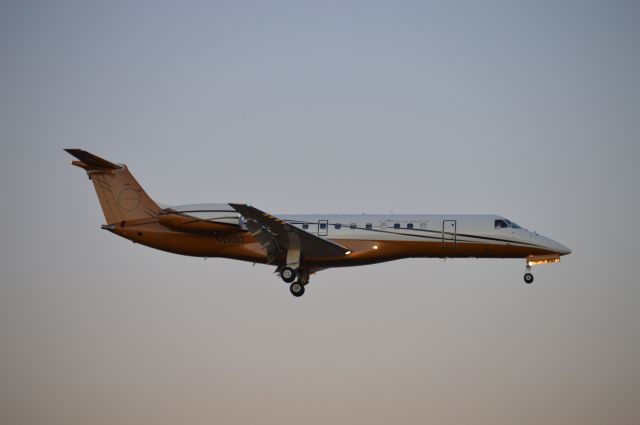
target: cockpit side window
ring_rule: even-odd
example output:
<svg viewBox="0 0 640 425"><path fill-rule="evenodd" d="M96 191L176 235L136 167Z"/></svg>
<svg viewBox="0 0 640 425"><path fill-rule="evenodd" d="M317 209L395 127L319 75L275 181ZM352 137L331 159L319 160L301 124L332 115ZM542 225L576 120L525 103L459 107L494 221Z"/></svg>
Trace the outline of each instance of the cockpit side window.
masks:
<svg viewBox="0 0 640 425"><path fill-rule="evenodd" d="M496 229L501 228L507 228L508 226L507 222L505 220L499 219L497 221L496 219L494 223Z"/></svg>

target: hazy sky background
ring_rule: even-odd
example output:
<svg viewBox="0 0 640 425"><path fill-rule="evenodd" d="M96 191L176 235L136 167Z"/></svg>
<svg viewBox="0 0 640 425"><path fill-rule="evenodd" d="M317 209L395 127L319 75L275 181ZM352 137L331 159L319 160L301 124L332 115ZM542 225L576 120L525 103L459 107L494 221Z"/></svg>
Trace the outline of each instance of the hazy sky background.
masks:
<svg viewBox="0 0 640 425"><path fill-rule="evenodd" d="M634 1L466 2L256 2L2 1L0 9L0 423L14 425L101 424L637 424L640 413L640 285L636 239L640 231L640 6ZM113 161L126 163L153 199L166 203L247 201L268 212L498 213L569 246L574 251L559 264L534 268L535 284L523 284L523 260L407 260L367 267L328 270L315 275L304 297L295 300L269 267L227 260L181 257L139 246L99 229L104 220L91 184L62 148L81 147Z"/></svg>

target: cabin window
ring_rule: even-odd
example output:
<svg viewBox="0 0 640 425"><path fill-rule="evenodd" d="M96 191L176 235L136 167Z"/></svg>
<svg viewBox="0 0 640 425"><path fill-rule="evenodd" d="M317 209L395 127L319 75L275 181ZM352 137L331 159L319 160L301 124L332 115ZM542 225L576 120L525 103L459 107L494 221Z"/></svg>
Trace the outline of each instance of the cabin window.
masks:
<svg viewBox="0 0 640 425"><path fill-rule="evenodd" d="M350 229L356 229L357 226L356 223L351 223L350 225Z"/></svg>
<svg viewBox="0 0 640 425"><path fill-rule="evenodd" d="M321 229L325 229L327 228L327 224L326 222L322 222L319 224L319 228Z"/></svg>
<svg viewBox="0 0 640 425"><path fill-rule="evenodd" d="M413 223L408 223L407 225L407 229L413 229L414 227Z"/></svg>
<svg viewBox="0 0 640 425"><path fill-rule="evenodd" d="M400 229L400 225L399 223L395 223L394 225L394 229Z"/></svg>
<svg viewBox="0 0 640 425"><path fill-rule="evenodd" d="M337 230L341 229L341 224L337 223L335 225L334 223L334 228Z"/></svg>
<svg viewBox="0 0 640 425"><path fill-rule="evenodd" d="M304 229L308 229L309 227L309 225L307 224L302 224L302 228Z"/></svg>
<svg viewBox="0 0 640 425"><path fill-rule="evenodd" d="M499 219L500 220L495 220L495 227L496 229L501 228L507 228L508 226L507 222L505 220Z"/></svg>
<svg viewBox="0 0 640 425"><path fill-rule="evenodd" d="M372 223L366 223L366 226L365 226L367 230L371 230L372 228Z"/></svg>

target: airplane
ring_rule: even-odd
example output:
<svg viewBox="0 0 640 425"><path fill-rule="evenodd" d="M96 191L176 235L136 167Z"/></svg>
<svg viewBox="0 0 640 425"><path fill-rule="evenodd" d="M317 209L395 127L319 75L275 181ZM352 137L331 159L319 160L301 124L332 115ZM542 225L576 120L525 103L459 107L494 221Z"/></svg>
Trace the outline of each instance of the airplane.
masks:
<svg viewBox="0 0 640 425"><path fill-rule="evenodd" d="M157 203L149 197L124 164L116 164L80 149L64 149L77 159L70 163L84 169L92 182L107 223L101 228L137 243L172 253L206 258L218 257L271 265L297 298L303 295L311 274L330 268L365 265L407 258L525 258L524 282L533 283L532 265L560 262L560 257L572 253L569 248L551 239L530 231L499 215L376 215L364 214L340 215L318 214L274 216L245 203L198 204L173 206Z"/></svg>

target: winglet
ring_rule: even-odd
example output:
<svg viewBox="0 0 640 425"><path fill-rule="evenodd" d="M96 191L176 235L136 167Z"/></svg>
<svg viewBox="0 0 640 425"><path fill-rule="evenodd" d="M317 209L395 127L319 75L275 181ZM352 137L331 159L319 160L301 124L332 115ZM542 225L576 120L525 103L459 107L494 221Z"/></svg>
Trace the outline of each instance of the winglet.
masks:
<svg viewBox="0 0 640 425"><path fill-rule="evenodd" d="M63 149L67 152L78 159L80 161L73 161L72 164L86 170L112 170L121 169L122 167L113 163L88 152L80 149Z"/></svg>

